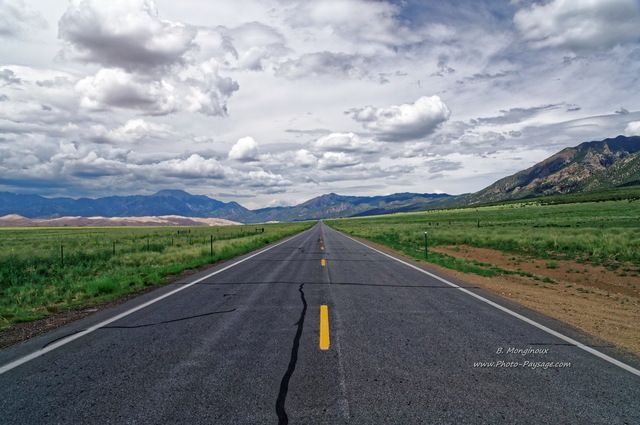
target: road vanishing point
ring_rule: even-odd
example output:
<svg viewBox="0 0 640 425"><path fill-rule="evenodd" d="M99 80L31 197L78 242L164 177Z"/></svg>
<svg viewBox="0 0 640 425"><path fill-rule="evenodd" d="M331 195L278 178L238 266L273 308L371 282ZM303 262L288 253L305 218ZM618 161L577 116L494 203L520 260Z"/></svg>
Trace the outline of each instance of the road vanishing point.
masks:
<svg viewBox="0 0 640 425"><path fill-rule="evenodd" d="M616 350L594 344L588 336L564 324L465 283L373 249L319 222L307 231L156 290L121 305L0 352L0 424L510 424L640 424L640 371Z"/></svg>

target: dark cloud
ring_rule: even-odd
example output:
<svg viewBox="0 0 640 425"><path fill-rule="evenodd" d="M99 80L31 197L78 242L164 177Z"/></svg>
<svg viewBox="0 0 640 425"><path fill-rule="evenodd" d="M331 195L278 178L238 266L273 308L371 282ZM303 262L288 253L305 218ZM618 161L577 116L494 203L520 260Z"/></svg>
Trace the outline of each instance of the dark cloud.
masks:
<svg viewBox="0 0 640 425"><path fill-rule="evenodd" d="M550 104L541 106L526 108L514 108L507 110L500 110L501 116L493 117L479 118L475 120L472 120L472 124L490 124L495 125L517 123L539 114L539 113L557 109L563 104Z"/></svg>
<svg viewBox="0 0 640 425"><path fill-rule="evenodd" d="M504 78L510 75L516 73L514 72L501 71L493 74L489 73L477 73L470 77L466 77L463 81L474 83L472 82L485 81L494 80Z"/></svg>
<svg viewBox="0 0 640 425"><path fill-rule="evenodd" d="M434 76L438 76L442 77L449 74L455 73L455 69L454 69L448 65L449 57L446 55L440 55L439 58L437 65L438 71L430 75L433 77Z"/></svg>
<svg viewBox="0 0 640 425"><path fill-rule="evenodd" d="M13 71L9 69L3 69L1 70L0 71L0 81L4 82L3 86L11 85L14 84L18 85L22 83L22 81L20 78L16 77L14 71Z"/></svg>
<svg viewBox="0 0 640 425"><path fill-rule="evenodd" d="M325 52L319 52L306 54L297 59L291 59L284 62L279 65L276 70L276 75L290 79L296 79L326 75L359 79L368 77L370 76L369 65L369 60L362 56L352 54Z"/></svg>
<svg viewBox="0 0 640 425"><path fill-rule="evenodd" d="M107 67L117 67L130 71L150 72L160 68L183 63L185 54L196 47L194 40L197 34L197 29L178 22L172 22L159 19L153 2L146 0L120 0L105 2L94 0L86 0L79 3L72 4L59 21L59 37L69 43L72 48L71 55L84 61L97 63Z"/></svg>
<svg viewBox="0 0 640 425"><path fill-rule="evenodd" d="M441 158L433 159L427 161L426 163L429 173L440 173L446 171L453 171L458 170L463 168L463 163L456 161L452 161Z"/></svg>

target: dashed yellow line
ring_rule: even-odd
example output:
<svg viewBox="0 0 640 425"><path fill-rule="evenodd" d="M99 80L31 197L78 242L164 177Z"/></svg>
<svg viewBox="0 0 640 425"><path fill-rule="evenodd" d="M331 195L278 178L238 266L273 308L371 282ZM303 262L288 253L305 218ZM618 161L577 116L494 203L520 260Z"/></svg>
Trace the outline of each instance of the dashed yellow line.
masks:
<svg viewBox="0 0 640 425"><path fill-rule="evenodd" d="M326 261L325 259L321 259L321 266L326 266Z"/></svg>
<svg viewBox="0 0 640 425"><path fill-rule="evenodd" d="M330 346L329 326L328 313L328 305L320 305L320 337L319 348L322 350L328 350Z"/></svg>

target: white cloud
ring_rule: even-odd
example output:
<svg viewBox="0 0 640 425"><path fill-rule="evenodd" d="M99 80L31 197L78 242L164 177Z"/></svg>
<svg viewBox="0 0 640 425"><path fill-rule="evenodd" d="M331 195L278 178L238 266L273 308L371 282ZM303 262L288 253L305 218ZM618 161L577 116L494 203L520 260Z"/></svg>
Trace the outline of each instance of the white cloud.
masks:
<svg viewBox="0 0 640 425"><path fill-rule="evenodd" d="M234 145L229 152L228 157L230 159L246 162L247 161L254 161L258 160L259 152L257 142L251 137L245 137L238 140Z"/></svg>
<svg viewBox="0 0 640 425"><path fill-rule="evenodd" d="M416 40L416 35L401 25L397 18L400 11L399 7L389 2L381 1L374 2L363 0L315 0L313 1L301 1L290 11L289 22L294 26L307 28L314 27L318 30L314 34L320 34L324 32L337 35L342 39L361 46L360 51L367 50L368 45L376 44L393 46Z"/></svg>
<svg viewBox="0 0 640 425"><path fill-rule="evenodd" d="M163 115L177 111L179 102L175 87L169 82L165 80L155 80L137 76L118 69L109 69L103 68L94 76L87 77L79 81L76 85L76 89L81 95L80 105L84 108L94 111L108 110L112 108L122 108L131 109L154 115Z"/></svg>
<svg viewBox="0 0 640 425"><path fill-rule="evenodd" d="M633 122L629 122L624 132L625 135L630 137L631 136L640 136L640 121L635 121Z"/></svg>
<svg viewBox="0 0 640 425"><path fill-rule="evenodd" d="M246 0L240 1L152 0L0 0L0 37L3 42L0 69L0 190L37 193L47 196L99 196L117 193L147 193L168 187L180 187L260 207L279 199L302 201L327 192L373 195L401 191L423 192L438 189L453 193L477 190L503 176L531 165L532 155L540 158L581 142L637 132L640 106L636 98L640 65L639 20L635 0L425 2L417 0ZM246 135L260 135L259 151L249 146L230 155L234 143Z"/></svg>
<svg viewBox="0 0 640 425"><path fill-rule="evenodd" d="M0 37L5 38L11 38L24 36L28 36L30 31L47 28L47 23L40 13L28 5L22 0L3 0L0 4Z"/></svg>
<svg viewBox="0 0 640 425"><path fill-rule="evenodd" d="M311 144L316 150L325 151L350 152L370 153L374 153L380 150L379 144L370 139L364 139L353 133L333 133L322 137Z"/></svg>
<svg viewBox="0 0 640 425"><path fill-rule="evenodd" d="M249 187L258 188L271 188L271 193L275 193L279 191L279 188L283 188L292 184L289 180L278 174L263 170L255 170L247 173L241 180Z"/></svg>
<svg viewBox="0 0 640 425"><path fill-rule="evenodd" d="M554 0L542 4L534 4L528 8L519 10L514 17L514 23L526 41L530 42L532 46L537 48L548 47L563 47L578 51L610 48L617 44L640 41L640 9L636 0L589 0L585 1L565 0Z"/></svg>
<svg viewBox="0 0 640 425"><path fill-rule="evenodd" d="M197 34L197 30L181 23L159 19L155 3L151 0L114 0L107 2L96 0L73 0L67 11L59 21L59 36L72 45L72 55L84 61L98 63L107 67L118 67L131 71L151 71L160 67L164 67L183 62L185 53L195 47L194 40Z"/></svg>
<svg viewBox="0 0 640 425"><path fill-rule="evenodd" d="M382 140L393 141L401 141L418 139L434 132L438 126L450 117L451 111L439 96L423 96L411 104L393 105L389 107L377 108L370 106L349 111L353 119L362 123L365 128L377 134Z"/></svg>
<svg viewBox="0 0 640 425"><path fill-rule="evenodd" d="M188 179L198 179L202 178L211 179L222 179L226 177L233 177L234 170L224 166L214 158L205 158L197 154L193 154L186 159L173 159L151 164L146 164L138 167L144 172L149 171L153 173L161 173L161 175L172 177L178 177Z"/></svg>
<svg viewBox="0 0 640 425"><path fill-rule="evenodd" d="M92 137L97 143L129 144L158 137L165 137L172 134L170 127L164 124L158 124L149 122L142 119L131 119L121 126L110 130L101 125L94 125L91 129Z"/></svg>
<svg viewBox="0 0 640 425"><path fill-rule="evenodd" d="M76 85L76 91L81 95L80 104L83 108L93 111L102 111L120 108L132 110L151 115L165 115L182 110L201 113L210 116L222 116L227 114L226 100L239 86L231 79L218 76L216 66L205 63L197 67L185 68L182 73L183 78L165 78L157 79L143 75L137 75L118 69L102 68L96 75L83 78Z"/></svg>
<svg viewBox="0 0 640 425"><path fill-rule="evenodd" d="M334 53L325 51L305 54L298 59L291 59L284 62L279 65L276 71L276 75L291 79L297 79L321 76L326 75L339 77L356 78L363 78L369 75L367 60L363 56L340 53Z"/></svg>
<svg viewBox="0 0 640 425"><path fill-rule="evenodd" d="M294 164L298 167L310 167L316 165L318 162L318 158L306 149L300 149L295 153L294 160Z"/></svg>
<svg viewBox="0 0 640 425"><path fill-rule="evenodd" d="M232 43L236 53L237 59L237 66L241 69L245 69L255 71L262 71L269 63L285 54L288 50L285 37L278 31L274 28L259 22L250 22L234 28L230 29L227 33Z"/></svg>
<svg viewBox="0 0 640 425"><path fill-rule="evenodd" d="M318 168L322 170L337 168L350 167L361 163L361 159L353 155L342 152L325 152L318 162Z"/></svg>

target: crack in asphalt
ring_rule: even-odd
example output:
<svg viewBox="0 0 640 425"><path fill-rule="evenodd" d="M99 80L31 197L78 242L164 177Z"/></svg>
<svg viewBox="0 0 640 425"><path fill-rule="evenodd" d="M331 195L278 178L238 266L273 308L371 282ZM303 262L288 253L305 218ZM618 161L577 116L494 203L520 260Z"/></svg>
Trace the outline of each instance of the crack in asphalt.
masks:
<svg viewBox="0 0 640 425"><path fill-rule="evenodd" d="M160 325L170 323L198 318L208 316L220 314L225 313L229 313L237 310L235 309L229 310L217 311L196 315L174 319L146 324L126 326L107 326L101 327L96 330L109 329L131 329L147 327ZM83 329L77 331L70 334L65 335L48 342L41 348L43 349L52 344L56 342L78 333L84 332L87 329Z"/></svg>
<svg viewBox="0 0 640 425"><path fill-rule="evenodd" d="M279 425L284 425L288 424L288 416L286 412L285 405L287 395L289 387L289 381L295 369L298 357L299 346L304 324L307 308L307 303L303 289L305 284L300 284L298 291L300 292L303 305L299 320L295 324L297 328L292 347L291 354L287 370L281 380L279 393L276 402L276 413L278 417L278 421Z"/></svg>
<svg viewBox="0 0 640 425"><path fill-rule="evenodd" d="M152 323L138 325L122 326L105 326L99 329L131 329L147 327L170 323L187 320L214 315L233 312L236 308L229 310L218 311L206 313L180 318L169 320Z"/></svg>

